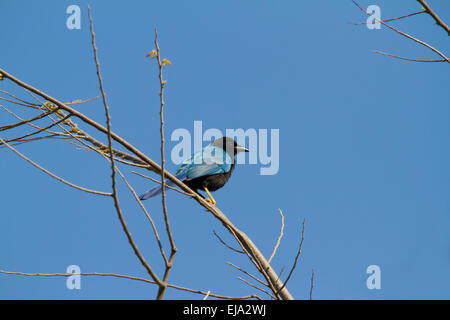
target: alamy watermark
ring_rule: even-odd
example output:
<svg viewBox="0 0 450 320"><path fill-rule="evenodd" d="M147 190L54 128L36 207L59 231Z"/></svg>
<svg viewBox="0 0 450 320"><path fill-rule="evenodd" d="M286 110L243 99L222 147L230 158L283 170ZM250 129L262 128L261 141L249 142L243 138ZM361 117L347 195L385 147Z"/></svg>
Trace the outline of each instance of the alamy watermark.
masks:
<svg viewBox="0 0 450 320"><path fill-rule="evenodd" d="M69 30L77 29L81 29L81 11L79 6L77 5L71 5L67 7L66 12L69 16L66 20L66 25Z"/></svg>
<svg viewBox="0 0 450 320"><path fill-rule="evenodd" d="M371 290L376 289L378 290L381 289L381 268L377 265L371 265L367 267L366 272L368 274L372 274L367 278L366 283L367 288Z"/></svg>
<svg viewBox="0 0 450 320"><path fill-rule="evenodd" d="M375 29L381 29L381 22L380 24L381 16L381 10L379 6L377 5L369 5L366 11L366 12L370 14L370 15L367 19L366 24L367 28L372 30Z"/></svg>
<svg viewBox="0 0 450 320"><path fill-rule="evenodd" d="M80 290L81 288L81 274L80 276L81 271L80 267L77 265L71 265L67 267L66 272L66 273L70 273L74 275L72 275L67 277L66 281L66 285L67 289L71 290L76 289Z"/></svg>
<svg viewBox="0 0 450 320"><path fill-rule="evenodd" d="M234 139L239 145L244 146L249 149L249 153L237 153L236 158L236 164L247 164L246 160L248 156L248 164L261 164L260 175L274 175L278 173L279 169L279 129L258 129L250 128L246 130L241 128L235 129L226 129L224 134L221 130L214 128L209 128L204 131L202 121L194 121L193 130L193 138L189 129L181 128L175 129L171 135L171 141L179 142L171 149L171 161L176 165L180 164L185 160L190 157L192 153L201 150L204 142L211 142L221 137L226 136Z"/></svg>

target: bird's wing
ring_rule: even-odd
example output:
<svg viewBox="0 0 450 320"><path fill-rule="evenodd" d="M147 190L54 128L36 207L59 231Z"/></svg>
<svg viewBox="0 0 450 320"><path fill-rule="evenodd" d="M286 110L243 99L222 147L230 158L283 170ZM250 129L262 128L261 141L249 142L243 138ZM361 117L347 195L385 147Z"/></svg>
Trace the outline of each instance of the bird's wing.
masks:
<svg viewBox="0 0 450 320"><path fill-rule="evenodd" d="M213 146L209 146L197 152L192 156L183 162L178 170L176 174L179 175L184 174L187 179L193 179L204 176L229 172L231 168L232 160L230 156L221 148Z"/></svg>

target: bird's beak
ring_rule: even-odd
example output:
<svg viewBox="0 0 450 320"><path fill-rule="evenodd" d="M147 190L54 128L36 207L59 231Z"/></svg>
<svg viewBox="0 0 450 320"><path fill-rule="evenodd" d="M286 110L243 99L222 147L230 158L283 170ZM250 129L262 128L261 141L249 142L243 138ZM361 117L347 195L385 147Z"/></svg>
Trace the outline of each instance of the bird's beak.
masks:
<svg viewBox="0 0 450 320"><path fill-rule="evenodd" d="M236 153L243 152L249 152L249 149L246 148L242 146L237 145L235 148L236 152Z"/></svg>

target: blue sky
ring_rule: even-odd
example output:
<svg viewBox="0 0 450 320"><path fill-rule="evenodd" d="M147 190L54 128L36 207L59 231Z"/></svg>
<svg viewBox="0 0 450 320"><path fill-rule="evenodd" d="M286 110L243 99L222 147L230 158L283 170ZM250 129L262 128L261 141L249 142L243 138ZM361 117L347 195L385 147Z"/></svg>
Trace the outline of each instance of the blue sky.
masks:
<svg viewBox="0 0 450 320"><path fill-rule="evenodd" d="M406 62L371 53L374 49L414 58L437 59L437 55L383 27L378 31L348 24L352 21L365 21L365 15L349 1L321 1L213 1L135 1L127 3L91 1L104 83L111 110L113 130L159 162L159 105L156 63L144 57L153 48L154 28L158 27L162 54L174 64L165 68L166 88L166 137L179 127L193 131L194 121L201 120L204 128L280 129L280 167L277 175L260 176L260 164L238 166L228 184L213 194L219 206L239 228L248 234L265 255L269 257L280 230L279 207L284 211L286 225L281 245L272 263L277 272L284 268L283 279L292 265L300 237L301 220L307 219L302 256L287 287L297 300L309 298L311 268L315 269L314 299L450 299L450 181L448 65ZM65 272L68 265L79 265L82 272L110 272L146 277L146 272L133 253L118 220L111 199L93 196L60 184L5 149L0 149L0 190L1 210L0 237L0 270L29 272ZM99 94L92 53L85 1L0 2L2 16L0 66L11 74L63 101L91 98ZM247 260L222 246L213 235L213 229L229 242L233 240L215 219L194 201L173 192L168 194L168 208L178 250L170 283L226 295L243 295L256 292L236 278L243 275L226 264L226 260L254 272ZM156 287L128 280L90 277L82 279L82 290L67 290L64 278L43 278L0 275L0 299L154 299ZM19 150L53 172L86 187L109 191L109 168L97 154L76 150L72 144L44 140L19 146ZM149 224L123 185L118 186L126 220L141 250L160 275L162 263ZM448 35L424 14L395 22L395 26L449 53ZM361 6L380 5L382 18L391 18L421 10L416 1L361 1ZM81 30L66 29L66 7L78 3L82 10ZM75 107L103 124L104 110L100 100ZM366 268L373 264L381 267L381 290L368 290ZM145 202L158 226L163 229L162 211L159 198ZM135 189L142 192L155 185L123 169ZM443 0L427 1L449 23L450 2ZM167 299L202 298L169 289ZM5 111L0 112L0 126L15 121ZM2 81L0 90L20 92L8 81ZM167 151L177 144L168 140ZM175 172L176 166L169 162L168 169Z"/></svg>

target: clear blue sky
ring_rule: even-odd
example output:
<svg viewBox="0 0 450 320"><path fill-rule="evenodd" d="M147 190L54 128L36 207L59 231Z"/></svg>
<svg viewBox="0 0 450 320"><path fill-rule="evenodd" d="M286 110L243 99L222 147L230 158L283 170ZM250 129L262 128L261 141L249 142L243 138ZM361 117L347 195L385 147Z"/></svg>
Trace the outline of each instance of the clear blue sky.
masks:
<svg viewBox="0 0 450 320"><path fill-rule="evenodd" d="M301 220L307 219L302 257L287 287L297 299L308 299L311 269L315 269L314 299L450 299L450 151L449 65L404 62L370 52L375 49L414 58L435 59L440 57L382 26L381 31L347 24L351 21L365 21L365 15L349 1L157 1L108 2L91 0L103 77L111 110L113 130L159 162L159 110L157 68L144 57L153 48L154 28L158 27L162 54L174 63L166 69L166 136L178 128L193 130L194 120L202 120L204 128L280 129L280 169L277 175L260 176L260 164L238 166L228 184L214 194L219 206L239 228L246 232L268 257L280 231L278 207L285 213L285 235L272 264L277 271L284 267L283 279L292 263L299 244ZM0 244L0 269L27 272L65 272L68 265L78 264L83 272L111 272L146 277L146 272L131 250L110 199L93 196L60 184L5 149L0 149ZM91 98L99 94L93 61L85 1L1 1L2 16L0 66L12 74L63 101ZM256 292L235 277L243 275L226 264L226 260L254 272L245 258L223 247L213 235L213 229L231 242L229 234L194 201L173 192L168 194L168 207L178 249L170 283L221 294L240 295ZM128 280L89 277L82 279L82 290L67 290L64 278L34 278L0 275L0 299L154 299L156 287ZM17 148L45 167L78 184L95 189L110 190L109 168L97 154L76 150L68 143L50 141L29 143ZM119 189L125 216L141 250L160 274L162 265L149 224L122 184ZM450 54L449 37L426 14L395 22L398 27ZM378 4L384 19L421 10L417 2L413 1L361 1L361 5ZM81 30L66 29L66 7L78 3L82 10ZM368 290L366 267L376 264L381 268L381 290ZM99 100L75 107L104 124L104 110ZM450 3L445 0L429 0L429 4L450 23ZM145 203L162 229L160 198ZM155 185L126 171L137 191L143 191ZM168 299L202 297L169 289ZM0 126L15 120L0 110ZM2 81L0 90L16 90L8 81ZM169 162L168 169L174 171L176 166ZM176 144L168 141L167 151Z"/></svg>

